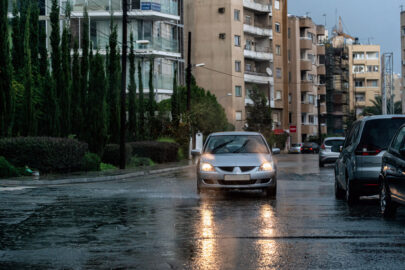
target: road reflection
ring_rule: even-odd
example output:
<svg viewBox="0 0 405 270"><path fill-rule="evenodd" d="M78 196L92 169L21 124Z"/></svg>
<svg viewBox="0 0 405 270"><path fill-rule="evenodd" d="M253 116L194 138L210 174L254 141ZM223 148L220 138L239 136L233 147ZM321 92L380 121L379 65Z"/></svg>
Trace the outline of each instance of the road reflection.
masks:
<svg viewBox="0 0 405 270"><path fill-rule="evenodd" d="M261 206L260 211L260 223L259 238L256 243L256 247L258 254L258 259L257 266L262 267L271 266L275 264L276 256L278 254L277 249L277 244L275 240L270 238L275 237L274 232L275 217L274 208L269 204L266 203Z"/></svg>

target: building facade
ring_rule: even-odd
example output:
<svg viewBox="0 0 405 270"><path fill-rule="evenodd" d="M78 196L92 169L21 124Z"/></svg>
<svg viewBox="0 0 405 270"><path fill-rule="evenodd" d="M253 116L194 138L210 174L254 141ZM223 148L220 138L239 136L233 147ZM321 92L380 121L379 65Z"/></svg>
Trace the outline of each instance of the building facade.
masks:
<svg viewBox="0 0 405 270"><path fill-rule="evenodd" d="M286 18L286 11L287 0L232 0L185 0L185 33L192 32L191 56L192 64L205 63L204 67L193 69L197 84L215 94L219 102L224 108L229 122L233 124L237 130L241 130L245 127L246 113L246 106L252 103L249 97L249 93L255 86L269 98L269 105L273 110L273 129L288 129L288 113L286 113L288 106L288 85L285 84L286 76L285 76L287 51L284 41L287 35Z"/></svg>
<svg viewBox="0 0 405 270"><path fill-rule="evenodd" d="M401 34L400 32L401 42L401 77L404 78L405 74L405 11L402 11L400 15L400 21L401 25L400 28ZM403 95L402 98L402 111L405 112L405 95ZM405 82L403 78L402 81L403 79L402 83L401 92L404 93L405 89Z"/></svg>
<svg viewBox="0 0 405 270"><path fill-rule="evenodd" d="M327 33L323 25L317 25L308 17L289 16L288 25L288 73L289 95L288 99L289 103L289 122L290 126L294 126L296 131L290 134L292 143L304 142L310 137L318 136L318 123L321 123L321 133L326 134L326 79L325 56L325 44Z"/></svg>
<svg viewBox="0 0 405 270"><path fill-rule="evenodd" d="M352 45L347 45L349 57L349 68L350 74L349 79L350 101L349 105L350 111L355 112L356 116L360 116L365 108L363 107L373 106L372 100L375 100L375 97L381 95L381 62L380 45L368 45L354 44Z"/></svg>
<svg viewBox="0 0 405 270"><path fill-rule="evenodd" d="M178 69L178 84L184 84L183 35L183 29L182 0L130 0L128 14L128 39L131 32L135 41L135 55L142 63L144 93L148 93L150 61L154 61L154 83L157 101L169 98L173 91L173 85L174 69ZM89 36L93 49L98 51L102 54L106 54L110 32L110 22L112 18L117 27L118 39L118 47L121 47L122 37L122 1L118 0L59 0L61 25L65 24L64 16L67 3L69 1L72 10L70 24L72 39L78 42L80 52L84 15L84 7L87 7L90 27ZM47 36L47 47L50 48L50 36L51 30L49 17L52 4L52 0L39 0L40 14L40 27L45 27ZM12 0L9 0L9 11L12 11Z"/></svg>

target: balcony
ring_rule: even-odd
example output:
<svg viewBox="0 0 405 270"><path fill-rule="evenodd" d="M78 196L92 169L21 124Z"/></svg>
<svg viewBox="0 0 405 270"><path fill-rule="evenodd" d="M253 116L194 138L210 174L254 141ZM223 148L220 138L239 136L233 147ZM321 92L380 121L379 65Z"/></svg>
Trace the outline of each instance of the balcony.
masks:
<svg viewBox="0 0 405 270"><path fill-rule="evenodd" d="M318 85L318 91L317 91L319 95L326 95L326 85Z"/></svg>
<svg viewBox="0 0 405 270"><path fill-rule="evenodd" d="M325 55L325 46L322 44L317 44L317 54L320 55Z"/></svg>
<svg viewBox="0 0 405 270"><path fill-rule="evenodd" d="M311 28L313 24L311 18L307 17L303 18L300 18L299 20L299 24L301 28Z"/></svg>
<svg viewBox="0 0 405 270"><path fill-rule="evenodd" d="M256 26L245 23L243 26L244 32L250 34L254 36L264 37L268 37L272 38L273 36L273 34L272 29L264 28L264 26Z"/></svg>
<svg viewBox="0 0 405 270"><path fill-rule="evenodd" d="M300 37L300 48L306 50L311 50L312 48L312 39L305 37Z"/></svg>
<svg viewBox="0 0 405 270"><path fill-rule="evenodd" d="M128 19L139 19L163 21L164 20L174 20L179 21L180 17L178 14L178 2L171 0L144 0L142 1L132 1L132 6L129 7L128 14ZM89 1L87 8L88 9L89 17L94 18L100 18L109 19L111 16L111 12L113 12L113 16L118 18L122 17L122 0L100 0L98 1ZM72 16L75 17L83 17L84 1L76 1L73 5Z"/></svg>
<svg viewBox="0 0 405 270"><path fill-rule="evenodd" d="M269 84L274 85L274 78L264 73L260 73L245 71L244 78L245 82L248 83L258 84L260 85Z"/></svg>
<svg viewBox="0 0 405 270"><path fill-rule="evenodd" d="M300 64L301 70L306 71L312 71L312 62L309 60L305 59L301 59Z"/></svg>
<svg viewBox="0 0 405 270"><path fill-rule="evenodd" d="M301 91L304 92L312 92L314 87L314 83L311 81L301 81Z"/></svg>
<svg viewBox="0 0 405 270"><path fill-rule="evenodd" d="M319 65L317 68L317 74L320 75L326 75L326 69L325 65Z"/></svg>
<svg viewBox="0 0 405 270"><path fill-rule="evenodd" d="M301 113L312 113L316 112L315 109L315 108L314 104L301 103Z"/></svg>
<svg viewBox="0 0 405 270"><path fill-rule="evenodd" d="M266 13L271 13L272 11L272 6L261 1L255 0L243 0L243 5L245 8L259 12Z"/></svg>
<svg viewBox="0 0 405 270"><path fill-rule="evenodd" d="M325 26L323 25L317 25L316 30L317 35L325 35Z"/></svg>
<svg viewBox="0 0 405 270"><path fill-rule="evenodd" d="M324 104L323 102L320 106L320 114L324 115L325 114L327 113L327 110L325 102Z"/></svg>
<svg viewBox="0 0 405 270"><path fill-rule="evenodd" d="M244 54L245 58L252 59L259 61L273 61L273 55L271 52L270 48L250 47L245 47Z"/></svg>
<svg viewBox="0 0 405 270"><path fill-rule="evenodd" d="M304 134L316 134L317 132L317 125L313 124L305 123L303 123L301 127L301 133Z"/></svg>

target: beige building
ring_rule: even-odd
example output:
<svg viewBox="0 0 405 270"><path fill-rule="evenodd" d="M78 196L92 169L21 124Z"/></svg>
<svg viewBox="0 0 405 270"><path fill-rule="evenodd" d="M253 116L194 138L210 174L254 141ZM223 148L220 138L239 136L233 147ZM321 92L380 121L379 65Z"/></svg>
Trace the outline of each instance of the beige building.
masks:
<svg viewBox="0 0 405 270"><path fill-rule="evenodd" d="M357 116L361 114L366 106L373 106L372 100L375 100L375 96L381 95L381 62L380 45L364 45L354 44L352 45L348 45L349 59L349 70L350 74L349 79L350 106L350 111L355 111Z"/></svg>
<svg viewBox="0 0 405 270"><path fill-rule="evenodd" d="M292 143L302 142L312 136L318 136L318 122L321 121L321 132L325 134L327 130L325 124L326 118L321 116L326 116L326 79L325 56L325 45L326 33L324 25L317 25L308 17L289 16L288 25L288 64L289 100L289 124L296 127L296 132L290 134ZM321 117L318 117L318 98L320 107L319 113Z"/></svg>
<svg viewBox="0 0 405 270"><path fill-rule="evenodd" d="M242 130L245 125L246 113L246 105L250 103L249 92L255 85L270 98L270 105L273 109L274 129L288 129L288 115L285 111L288 106L288 89L286 73L287 68L286 64L287 52L286 42L287 34L287 28L282 26L287 24L287 0L185 0L184 4L185 20L185 38L190 30L192 34L192 43L191 58L192 64L205 63L204 67L195 67L193 71L197 84L215 94L218 100L225 109L229 122L235 125L236 130Z"/></svg>
<svg viewBox="0 0 405 270"><path fill-rule="evenodd" d="M405 78L405 11L402 11L401 14L401 38L401 72L402 78ZM403 95L402 98L402 110L405 114L405 95ZM402 92L404 92L405 90L405 81L402 81Z"/></svg>

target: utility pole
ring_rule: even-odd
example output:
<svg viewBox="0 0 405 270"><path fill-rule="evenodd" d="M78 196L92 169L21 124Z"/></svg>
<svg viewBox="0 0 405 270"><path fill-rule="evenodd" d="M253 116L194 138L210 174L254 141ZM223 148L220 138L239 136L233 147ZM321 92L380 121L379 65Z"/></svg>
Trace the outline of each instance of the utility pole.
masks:
<svg viewBox="0 0 405 270"><path fill-rule="evenodd" d="M126 123L126 69L127 47L127 10L128 6L127 4L127 0L122 0L123 17L122 26L122 83L120 105L121 109L120 114L120 169L125 169L126 163L125 143Z"/></svg>
<svg viewBox="0 0 405 270"><path fill-rule="evenodd" d="M321 125L321 121L320 104L320 95L317 95L317 106L318 122L318 141L320 146L322 144L322 140Z"/></svg>
<svg viewBox="0 0 405 270"><path fill-rule="evenodd" d="M386 113L394 114L394 109L393 90L394 86L393 85L393 53L384 53L382 57L382 114L388 114ZM390 107L390 112L388 112L388 100L390 103L389 109Z"/></svg>
<svg viewBox="0 0 405 270"><path fill-rule="evenodd" d="M191 105L191 71L192 67L191 62L191 32L188 32L188 54L187 63L186 76L187 94L187 112L190 113Z"/></svg>

